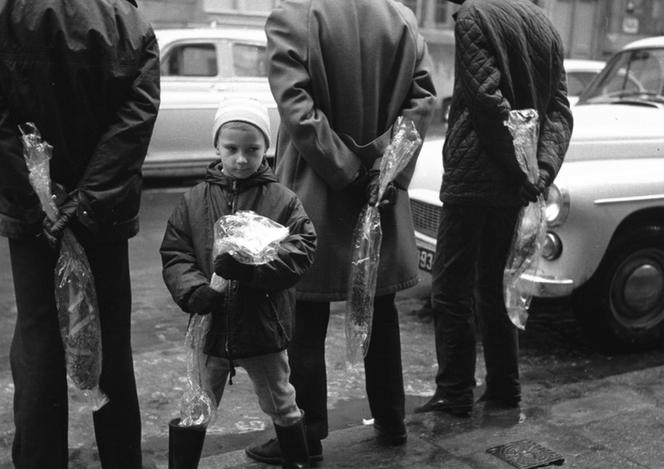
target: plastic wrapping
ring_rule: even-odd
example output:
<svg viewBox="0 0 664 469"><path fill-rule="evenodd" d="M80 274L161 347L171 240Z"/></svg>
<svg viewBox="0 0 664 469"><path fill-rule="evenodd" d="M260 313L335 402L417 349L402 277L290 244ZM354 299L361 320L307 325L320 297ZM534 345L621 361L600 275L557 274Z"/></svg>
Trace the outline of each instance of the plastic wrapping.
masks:
<svg viewBox="0 0 664 469"><path fill-rule="evenodd" d="M239 261L246 264L259 265L276 259L279 243L289 235L288 228L266 217L258 215L252 211L239 211L234 214L222 216L214 225L213 258L227 251ZM185 390L180 401L180 426L211 425L216 418L217 404L213 391L208 386L209 381L206 366L207 356L204 351L205 342L212 320L211 315L194 315L189 325L185 340L187 370ZM223 293L229 281L213 273L210 283L211 288Z"/></svg>
<svg viewBox="0 0 664 469"><path fill-rule="evenodd" d="M375 206L366 205L360 213L353 233L351 266L345 317L345 331L348 361L352 364L357 363L366 356L369 348L373 315L373 302L375 294L382 238L381 222L379 209ZM392 140L386 149L380 163L378 200L382 199L388 185L407 165L422 143L421 138L413 122L400 116L395 124Z"/></svg>
<svg viewBox="0 0 664 469"><path fill-rule="evenodd" d="M205 341L212 319L210 314L204 315L195 314L189 324L185 338L186 356L186 380L185 389L180 400L180 426L211 425L216 418L217 403L213 393L207 384L209 382L206 375L206 364L207 356L204 352Z"/></svg>
<svg viewBox="0 0 664 469"><path fill-rule="evenodd" d="M289 235L288 228L266 217L259 215L252 211L246 210L223 216L214 224L214 235L215 239L213 253L215 257L220 253L228 252L240 262L255 265L267 263L275 257L279 242Z"/></svg>
<svg viewBox="0 0 664 469"><path fill-rule="evenodd" d="M65 228L61 239L59 256L55 268L55 296L60 331L64 347L67 373L76 388L80 390L86 403L96 410L102 407L108 400L99 388L102 356L101 331L98 305L94 281L88 260L84 250L69 228ZM46 216L52 221L56 221L58 210L52 195L49 164L52 148L48 143L42 141L41 135L33 123L26 123L19 126L22 137L24 156L29 172L29 180L39 199Z"/></svg>
<svg viewBox="0 0 664 469"><path fill-rule="evenodd" d="M532 296L529 279L536 274L543 244L546 234L545 201L543 196L539 195L536 202L532 202L527 206L522 208L519 214L503 278L504 299L509 318L520 329L525 329ZM537 151L539 130L538 113L533 109L512 111L506 124L513 138L517 159L521 168L533 184L537 183L539 176L539 170L537 162Z"/></svg>

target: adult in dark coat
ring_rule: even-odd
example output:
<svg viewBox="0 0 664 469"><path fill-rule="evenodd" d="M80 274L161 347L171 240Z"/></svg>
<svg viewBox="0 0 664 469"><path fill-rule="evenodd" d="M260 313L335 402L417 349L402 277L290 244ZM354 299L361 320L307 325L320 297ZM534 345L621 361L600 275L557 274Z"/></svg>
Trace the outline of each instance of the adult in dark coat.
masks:
<svg viewBox="0 0 664 469"><path fill-rule="evenodd" d="M482 400L501 407L516 407L520 401L517 330L510 322L504 305L502 289L503 273L519 210L552 183L562 163L570 139L573 123L567 96L563 44L555 28L541 9L528 0L460 0L461 6L455 16L455 81L448 128L443 151L444 174L440 195L442 206L433 271L432 304L433 308L438 366L435 395L415 412L435 410L466 416L472 411L475 380L475 352L474 309L479 317L487 371L486 390ZM540 130L537 154L540 176L538 184L531 184L518 166L512 139L504 123L511 110L534 108L539 114Z"/></svg>
<svg viewBox="0 0 664 469"><path fill-rule="evenodd" d="M83 246L91 265L99 303L103 352L100 386L110 402L92 415L102 467L141 468L141 427L130 340L131 295L128 258L128 239L137 233L141 183L141 169L159 106L159 55L154 33L133 2L122 0L1 0L0 5L0 235L8 237L17 308L16 326L10 352L11 367L15 387L14 412L15 433L11 455L17 468L68 468L68 402L64 355L54 297L54 268L58 253L46 240L56 245L63 228L69 225ZM60 219L42 228L43 214L37 197L30 186L17 125L33 121L45 139L54 147L50 167L51 180L62 187L66 197L60 207Z"/></svg>
<svg viewBox="0 0 664 469"><path fill-rule="evenodd" d="M327 437L327 393L324 348L331 301L346 300L351 259L352 232L361 209L366 202L364 175L377 165L391 137L394 121L401 115L412 119L423 138L433 113L435 92L430 73L431 65L425 42L418 31L416 18L409 9L394 0L285 0L270 14L267 23L270 85L279 109L281 120L276 153L276 173L281 182L296 192L313 222L319 237L315 262L297 286L296 329L289 350L291 381L297 390L297 402L305 412L311 457L322 459L321 439ZM380 435L395 443L405 443L404 398L398 319L394 294L417 283L416 251L407 190L415 164L415 157L397 177L395 203L383 208L382 215L383 238L377 283L371 345L365 360L367 396ZM266 462L280 463L279 447L273 442L246 450L250 457Z"/></svg>

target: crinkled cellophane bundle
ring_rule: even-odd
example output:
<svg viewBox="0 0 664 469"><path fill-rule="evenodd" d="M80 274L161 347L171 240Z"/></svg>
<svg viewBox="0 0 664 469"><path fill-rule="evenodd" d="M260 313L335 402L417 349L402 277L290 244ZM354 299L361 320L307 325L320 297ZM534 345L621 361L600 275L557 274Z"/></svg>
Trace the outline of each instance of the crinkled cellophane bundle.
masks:
<svg viewBox="0 0 664 469"><path fill-rule="evenodd" d="M516 227L503 276L503 289L505 305L510 319L519 329L525 329L532 295L529 285L529 279L536 274L546 231L545 204L543 196L539 195L537 200L522 208L519 213ZM539 169L537 161L537 151L539 131L538 113L533 109L512 111L506 124L513 138L517 160L522 170L533 184L537 183L539 176Z"/></svg>
<svg viewBox="0 0 664 469"><path fill-rule="evenodd" d="M276 258L280 242L288 236L289 232L288 228L266 217L261 216L252 211L239 211L233 214L222 216L214 225L214 235L213 258L227 251L240 262L253 265L265 264ZM211 314L193 316L185 338L186 360L186 372L185 389L180 401L180 426L210 426L216 418L216 410L218 405L213 390L209 388L206 364L208 356L205 352L205 341L212 321ZM213 273L210 283L211 288L221 292L226 289L227 281Z"/></svg>
<svg viewBox="0 0 664 469"><path fill-rule="evenodd" d="M373 303L375 294L382 239L381 219L379 209L375 206L366 205L360 213L353 233L351 261L345 317L345 331L348 362L355 365L367 355L370 343L373 314ZM407 165L422 143L421 138L413 122L400 116L395 123L392 140L386 149L380 163L379 186L377 200L381 200L388 186Z"/></svg>
<svg viewBox="0 0 664 469"><path fill-rule="evenodd" d="M59 255L56 263L54 289L59 324L65 355L67 373L76 388L82 392L84 402L95 410L101 408L108 400L99 388L102 360L101 330L97 298L94 280L85 251L69 228L65 228L61 239ZM52 196L49 161L53 147L42 140L40 133L33 123L26 123L19 126L22 137L24 156L29 173L29 180L40 201L42 208L49 219L54 222L59 212Z"/></svg>

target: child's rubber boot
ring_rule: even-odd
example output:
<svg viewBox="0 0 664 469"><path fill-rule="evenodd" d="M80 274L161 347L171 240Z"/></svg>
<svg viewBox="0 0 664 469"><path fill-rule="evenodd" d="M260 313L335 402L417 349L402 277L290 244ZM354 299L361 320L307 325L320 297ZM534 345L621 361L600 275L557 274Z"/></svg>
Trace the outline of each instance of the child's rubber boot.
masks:
<svg viewBox="0 0 664 469"><path fill-rule="evenodd" d="M205 426L179 426L180 418L169 421L169 440L168 469L197 469L200 459L206 432Z"/></svg>
<svg viewBox="0 0 664 469"><path fill-rule="evenodd" d="M309 469L309 458L304 420L303 416L295 423L288 426L280 426L275 424L275 428L283 459L282 464L283 469Z"/></svg>

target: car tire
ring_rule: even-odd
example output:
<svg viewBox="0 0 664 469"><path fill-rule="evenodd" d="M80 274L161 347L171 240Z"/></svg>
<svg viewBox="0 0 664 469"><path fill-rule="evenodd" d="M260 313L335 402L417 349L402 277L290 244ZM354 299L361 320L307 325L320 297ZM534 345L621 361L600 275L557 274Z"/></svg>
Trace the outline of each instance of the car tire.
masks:
<svg viewBox="0 0 664 469"><path fill-rule="evenodd" d="M572 304L574 313L588 335L598 346L608 351L626 351L648 348L661 344L664 333L664 226L647 226L630 229L619 235L610 245L597 271L589 281L572 294Z"/></svg>

